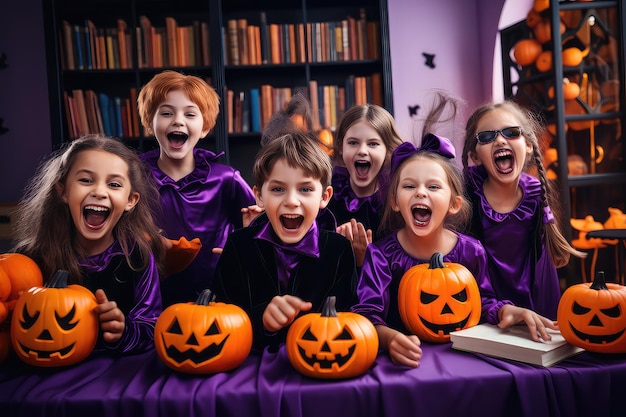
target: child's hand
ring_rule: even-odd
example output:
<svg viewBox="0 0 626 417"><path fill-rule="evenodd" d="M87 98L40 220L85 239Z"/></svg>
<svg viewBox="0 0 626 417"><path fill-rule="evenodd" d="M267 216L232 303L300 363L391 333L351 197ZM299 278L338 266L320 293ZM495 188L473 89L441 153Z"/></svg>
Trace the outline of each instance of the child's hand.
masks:
<svg viewBox="0 0 626 417"><path fill-rule="evenodd" d="M559 330L557 323L528 309L508 304L506 304L498 310L499 320L498 327L502 328L506 328L519 323L525 322L529 329L532 340L539 342L539 337L545 341L551 340L551 336L546 329Z"/></svg>
<svg viewBox="0 0 626 417"><path fill-rule="evenodd" d="M241 209L242 217L243 227L247 227L256 217L264 211L262 208L255 204Z"/></svg>
<svg viewBox="0 0 626 417"><path fill-rule="evenodd" d="M215 254L221 255L223 251L223 248L219 248L217 247L212 249L212 253Z"/></svg>
<svg viewBox="0 0 626 417"><path fill-rule="evenodd" d="M357 222L354 218L349 221L337 227L336 231L345 237L351 242L355 256L356 263L358 267L362 266L364 260L366 248L368 244L372 243L372 237L373 233L371 229L365 230L364 226L361 222Z"/></svg>
<svg viewBox="0 0 626 417"><path fill-rule="evenodd" d="M125 318L123 313L117 306L116 301L109 301L105 293L102 289L97 289L95 294L98 305L95 310L98 315L100 324L100 328L103 333L103 340L108 343L114 343L120 340L125 327Z"/></svg>
<svg viewBox="0 0 626 417"><path fill-rule="evenodd" d="M299 298L291 295L285 295L283 296L275 296L268 305L265 310L262 317L264 328L271 333L275 332L292 323L301 311L309 311L312 307L312 302L306 302Z"/></svg>
<svg viewBox="0 0 626 417"><path fill-rule="evenodd" d="M422 356L421 343L419 339L416 335L407 335L383 325L375 325L376 329L378 333L381 347L389 352L390 357L393 363L400 365L408 366L413 368L418 367Z"/></svg>

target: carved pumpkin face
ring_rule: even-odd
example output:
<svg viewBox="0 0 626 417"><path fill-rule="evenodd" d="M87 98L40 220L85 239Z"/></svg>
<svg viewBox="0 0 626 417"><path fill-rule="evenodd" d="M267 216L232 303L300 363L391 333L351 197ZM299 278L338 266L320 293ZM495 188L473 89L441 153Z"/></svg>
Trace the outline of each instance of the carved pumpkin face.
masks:
<svg viewBox="0 0 626 417"><path fill-rule="evenodd" d="M335 297L328 297L325 302L322 313L309 313L302 316L292 323L287 333L286 350L289 359L292 365L296 370L304 375L316 378L329 379L335 379L348 378L360 375L367 371L374 361L378 351L378 337L374 326L369 320L359 314L350 312L337 312L335 308Z"/></svg>
<svg viewBox="0 0 626 417"><path fill-rule="evenodd" d="M570 344L581 347L589 351L604 353L626 353L626 287L617 284L605 283L603 271L599 271L593 284L585 283L573 285L566 289L560 300L557 313L557 319L562 335Z"/></svg>
<svg viewBox="0 0 626 417"><path fill-rule="evenodd" d="M453 263L444 263L441 253L435 253L428 264L417 265L406 271L401 280L398 292L398 307L403 322L408 330L419 336L423 340L441 343L450 342L450 332L474 326L479 323L481 312L481 300L478 286L471 272L461 264Z"/></svg>
<svg viewBox="0 0 626 417"><path fill-rule="evenodd" d="M67 271L58 271L44 287L33 287L19 297L12 316L11 337L13 347L20 359L29 364L44 367L66 366L82 361L92 352L98 337L98 318L95 310L97 303L94 295L85 287L78 285L67 285Z"/></svg>
<svg viewBox="0 0 626 417"><path fill-rule="evenodd" d="M155 345L158 356L168 367L181 372L200 374L221 372L231 370L237 367L247 358L252 346L252 328L248 315L239 306L211 301L213 296L210 290L205 290L200 296L196 303L184 303L174 304L165 309L159 317L155 327Z"/></svg>

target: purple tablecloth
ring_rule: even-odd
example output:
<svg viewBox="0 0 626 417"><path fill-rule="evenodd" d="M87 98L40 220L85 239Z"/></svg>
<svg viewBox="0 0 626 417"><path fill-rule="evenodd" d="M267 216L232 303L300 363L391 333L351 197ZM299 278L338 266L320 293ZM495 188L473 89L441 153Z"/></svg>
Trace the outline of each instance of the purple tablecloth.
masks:
<svg viewBox="0 0 626 417"><path fill-rule="evenodd" d="M0 367L0 416L79 416L83 417L112 416L198 416L343 416L426 416L431 417L456 415L473 416L548 416L552 417L599 416L624 416L626 412L623 399L626 392L626 355L600 355L585 352L549 368L542 368L453 350L450 344L425 344L422 365L415 370L392 365L387 355L381 355L369 372L359 378L337 381L312 379L299 375L289 364L284 349L251 356L235 371L207 376L196 376L176 373L162 364L154 352L116 358L97 353L81 364L65 369L39 369L23 364L14 358Z"/></svg>

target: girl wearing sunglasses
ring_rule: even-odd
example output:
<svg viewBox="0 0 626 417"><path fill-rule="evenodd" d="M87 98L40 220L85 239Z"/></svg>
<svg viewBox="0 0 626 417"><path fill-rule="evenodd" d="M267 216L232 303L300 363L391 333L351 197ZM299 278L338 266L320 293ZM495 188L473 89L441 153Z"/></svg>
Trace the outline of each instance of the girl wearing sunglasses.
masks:
<svg viewBox="0 0 626 417"><path fill-rule="evenodd" d="M510 101L500 103L483 105L472 114L467 122L464 148L462 157L468 197L473 206L473 212L470 232L482 242L488 254L489 270L492 284L498 298L512 301L515 305L527 308L549 319L555 320L561 291L556 269L567 265L570 255L582 257L587 255L574 249L563 236L558 223L559 216L552 213L559 209L558 197L546 175L538 142L539 133L542 127L535 114ZM535 168L536 177L526 172L531 167ZM468 167L468 159L475 165Z"/></svg>

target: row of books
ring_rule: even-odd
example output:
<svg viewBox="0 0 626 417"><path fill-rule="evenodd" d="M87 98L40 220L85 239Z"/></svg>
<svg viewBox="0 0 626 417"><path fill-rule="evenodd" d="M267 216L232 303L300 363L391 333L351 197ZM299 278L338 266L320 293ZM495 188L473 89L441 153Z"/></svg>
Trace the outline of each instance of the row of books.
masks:
<svg viewBox="0 0 626 417"><path fill-rule="evenodd" d="M173 17L165 17L165 26L161 27L153 26L147 16L139 16L140 26L134 29L137 54L137 64L139 68L181 67L186 66L210 66L209 30L207 23L196 20L190 25L179 25ZM83 24L72 24L64 19L62 29L59 35L61 40L62 67L66 70L99 69L134 69L131 33L125 19L117 19L117 27L98 28L91 20L86 19Z"/></svg>
<svg viewBox="0 0 626 417"><path fill-rule="evenodd" d="M64 19L59 35L63 70L92 70L129 69L134 68L132 29L137 53L137 67L143 68L202 66L211 65L208 23L195 20L189 25L179 25L174 17L165 17L165 26L154 26L147 16L139 16L139 27L131 29L124 19L118 19L115 27L97 27L92 20L86 19L80 24L73 24ZM355 61L380 58L380 35L379 22L366 20L365 11L361 10L359 19L350 16L340 21L280 24L267 23L265 13L261 12L260 25L252 25L245 19L232 19L227 21L227 27L222 30L226 65L253 65L290 63Z"/></svg>
<svg viewBox="0 0 626 417"><path fill-rule="evenodd" d="M100 70L115 69L128 69L133 67L132 51L130 47L132 41L127 24L123 19L117 19L117 27L99 28L90 20L86 19L83 24L72 24L64 19L60 35L60 46L63 69L70 70L96 69Z"/></svg>
<svg viewBox="0 0 626 417"><path fill-rule="evenodd" d="M327 128L334 131L338 124L345 110L355 105L370 103L382 105L382 89L380 73L376 73L371 76L363 77L350 75L346 80L344 85L319 85L317 81L313 80L306 86L301 86L292 88L276 87L266 84L244 91L227 90L225 107L228 133L262 132L274 113L284 110L293 94L302 93L311 102L314 129Z"/></svg>
<svg viewBox="0 0 626 417"><path fill-rule="evenodd" d="M136 106L137 98L137 92L136 88L131 88L128 97L113 96L88 90L76 89L64 92L64 102L66 118L70 138L74 139L89 133L102 133L109 136L118 137L140 137L139 117Z"/></svg>
<svg viewBox="0 0 626 417"><path fill-rule="evenodd" d="M380 59L380 36L379 22L367 21L363 9L359 19L350 16L340 21L278 24L266 22L265 12L261 12L260 25L249 24L246 19L232 19L227 21L227 26L223 30L223 37L226 65L250 65L319 62L335 62Z"/></svg>

